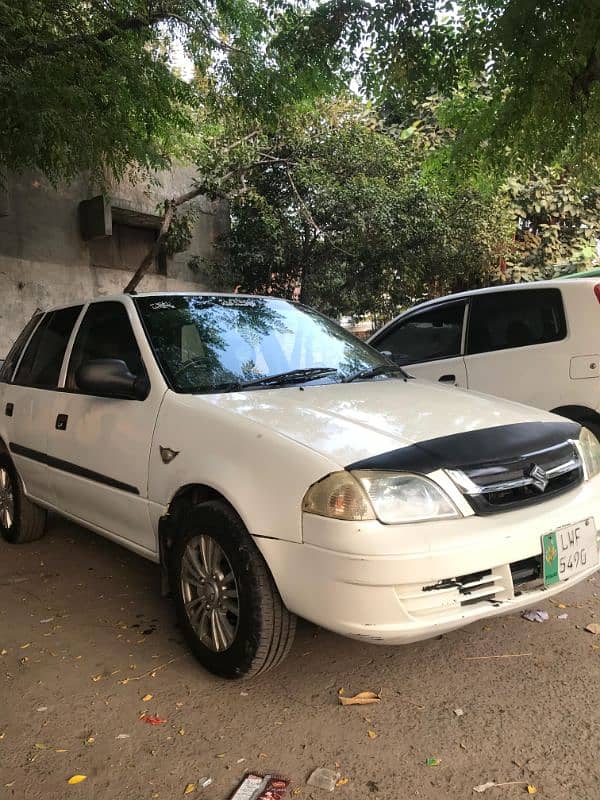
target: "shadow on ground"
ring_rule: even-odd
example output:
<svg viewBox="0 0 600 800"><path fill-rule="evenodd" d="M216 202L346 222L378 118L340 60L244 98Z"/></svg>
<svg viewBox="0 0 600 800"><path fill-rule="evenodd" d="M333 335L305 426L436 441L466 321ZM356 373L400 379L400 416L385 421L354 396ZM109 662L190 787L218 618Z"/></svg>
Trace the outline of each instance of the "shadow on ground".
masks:
<svg viewBox="0 0 600 800"><path fill-rule="evenodd" d="M328 795L305 785L307 776L317 765L339 770L349 782L335 790L336 797L389 800L473 797L473 787L490 781L513 784L488 790L492 798L527 796L527 783L537 786L539 798L597 798L599 791L597 689L600 661L596 640L581 629L599 613L596 578L564 594L565 610L547 601L550 620L543 624L528 623L517 616L498 618L428 642L398 648L378 647L348 640L301 622L290 658L277 670L251 682L223 682L205 673L187 652L176 626L171 602L160 597L158 568L116 545L63 520L52 518L46 538L32 545L0 547L0 797L52 800L72 796L105 800L181 797L187 784L212 776L212 786L188 795L209 800L226 800L246 768L288 774L298 797L315 798ZM348 694L364 690L382 691L382 702L377 706L339 707L336 694L342 686ZM151 726L138 719L144 710L167 720L162 726ZM67 786L66 780L76 772L88 776L79 786ZM426 766L427 757L439 758L439 767Z"/></svg>

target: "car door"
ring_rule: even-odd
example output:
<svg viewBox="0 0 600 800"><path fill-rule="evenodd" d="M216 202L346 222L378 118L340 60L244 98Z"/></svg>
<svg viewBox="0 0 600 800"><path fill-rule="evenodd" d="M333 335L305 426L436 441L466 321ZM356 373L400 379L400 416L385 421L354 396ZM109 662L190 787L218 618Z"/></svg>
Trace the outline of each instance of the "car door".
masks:
<svg viewBox="0 0 600 800"><path fill-rule="evenodd" d="M405 367L408 373L417 377L450 384L466 388L467 382L465 366L462 355L467 301L461 300L444 302L429 308L404 315L395 323L383 330L380 336L375 336L371 343L380 351L390 353L393 361Z"/></svg>
<svg viewBox="0 0 600 800"><path fill-rule="evenodd" d="M567 336L567 327L561 291L557 288L528 288L481 293L472 296L465 359L469 388L546 409L550 409L569 402L565 389L568 385L571 353Z"/></svg>
<svg viewBox="0 0 600 800"><path fill-rule="evenodd" d="M59 378L68 342L76 322L82 310L81 305L48 312L42 319L38 317L35 329L20 359L11 382L5 388L3 399L4 434L16 467L29 495L49 505L54 505L54 500L48 466L48 436L54 399L58 392Z"/></svg>
<svg viewBox="0 0 600 800"><path fill-rule="evenodd" d="M63 379L65 389L54 404L48 438L48 450L52 460L52 478L57 507L63 512L108 534L126 540L146 555L156 553L156 544L147 505L148 464L152 437L158 411L165 389L159 380L150 380L150 392L144 400L94 396L83 393L77 383L77 370L82 364L99 359L118 359L124 361L133 375L149 375L140 347L140 340L148 359L149 349L133 306L120 301L95 301L88 306L75 336Z"/></svg>

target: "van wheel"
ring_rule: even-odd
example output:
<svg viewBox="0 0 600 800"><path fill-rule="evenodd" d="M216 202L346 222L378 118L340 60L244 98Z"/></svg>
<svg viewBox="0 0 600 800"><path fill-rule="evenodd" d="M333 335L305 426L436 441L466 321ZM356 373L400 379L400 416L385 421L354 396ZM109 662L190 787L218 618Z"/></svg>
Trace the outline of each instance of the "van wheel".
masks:
<svg viewBox="0 0 600 800"><path fill-rule="evenodd" d="M0 458L0 536L9 543L17 544L35 541L44 535L47 516L46 511L33 503L27 498L24 492L23 485L11 461L6 455L2 454Z"/></svg>
<svg viewBox="0 0 600 800"><path fill-rule="evenodd" d="M214 674L230 679L255 676L276 666L289 654L295 633L296 617L285 608L265 562L238 516L222 501L210 501L197 506L186 504L180 507L177 514L176 536L170 556L170 580L179 622L190 647L202 665Z"/></svg>

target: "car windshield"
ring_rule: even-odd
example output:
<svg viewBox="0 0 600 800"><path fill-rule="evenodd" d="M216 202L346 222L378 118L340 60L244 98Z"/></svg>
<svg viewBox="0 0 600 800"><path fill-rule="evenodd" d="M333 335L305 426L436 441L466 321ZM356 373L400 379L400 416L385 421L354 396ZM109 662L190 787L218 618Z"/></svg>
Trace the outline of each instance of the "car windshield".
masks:
<svg viewBox="0 0 600 800"><path fill-rule="evenodd" d="M325 382L337 382L363 371L389 364L383 356L335 323L313 310L281 299L259 297L231 296L170 295L137 297L136 304L157 359L171 387L180 393L204 393L241 390L247 388L269 388L314 380Z"/></svg>

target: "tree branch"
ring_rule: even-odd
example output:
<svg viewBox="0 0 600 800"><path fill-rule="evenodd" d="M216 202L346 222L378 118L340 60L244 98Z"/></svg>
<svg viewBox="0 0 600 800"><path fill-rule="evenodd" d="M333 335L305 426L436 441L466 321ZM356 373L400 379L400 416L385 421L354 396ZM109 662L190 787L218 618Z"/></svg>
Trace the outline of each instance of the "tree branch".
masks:
<svg viewBox="0 0 600 800"><path fill-rule="evenodd" d="M596 82L600 81L600 57L598 53L598 43L596 43L589 56L584 67L573 79L571 87L571 101L573 102L581 95L588 99L590 94L592 85Z"/></svg>

